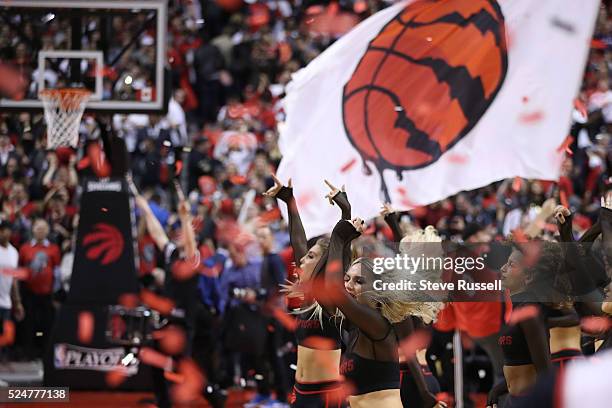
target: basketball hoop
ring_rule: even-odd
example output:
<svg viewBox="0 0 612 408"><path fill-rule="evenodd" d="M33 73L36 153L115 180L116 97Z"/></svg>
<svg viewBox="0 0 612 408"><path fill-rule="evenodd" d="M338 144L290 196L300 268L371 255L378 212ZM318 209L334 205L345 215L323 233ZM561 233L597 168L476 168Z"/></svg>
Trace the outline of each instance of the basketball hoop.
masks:
<svg viewBox="0 0 612 408"><path fill-rule="evenodd" d="M43 102L45 118L47 125L47 149L54 149L60 146L69 146L76 147L79 139L78 134L81 119L86 105L92 93L86 89L72 88L66 88L64 89L45 89L39 92L39 97Z"/></svg>

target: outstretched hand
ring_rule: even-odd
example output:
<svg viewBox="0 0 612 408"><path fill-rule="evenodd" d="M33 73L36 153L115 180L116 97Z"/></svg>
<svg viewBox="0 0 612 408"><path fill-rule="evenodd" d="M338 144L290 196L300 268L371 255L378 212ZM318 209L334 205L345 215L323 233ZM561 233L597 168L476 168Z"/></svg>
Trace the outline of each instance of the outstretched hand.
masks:
<svg viewBox="0 0 612 408"><path fill-rule="evenodd" d="M276 176L276 175L272 173L271 176L272 177L274 181L274 185L262 194L267 197L276 198L280 191L285 187L285 188L290 189L292 188L292 182L291 177L288 181L286 187L283 184Z"/></svg>
<svg viewBox="0 0 612 408"><path fill-rule="evenodd" d="M342 218L347 219L351 218L351 207L344 185L339 189L333 185L327 180L324 181L331 191L324 198L328 199L331 205L337 204L342 212Z"/></svg>
<svg viewBox="0 0 612 408"><path fill-rule="evenodd" d="M178 201L179 201L177 211L178 209L178 215L183 218L191 214L191 207L190 203L186 199L184 193L180 184L177 180L174 180L174 184L177 195Z"/></svg>
<svg viewBox="0 0 612 408"><path fill-rule="evenodd" d="M392 208L391 203L384 203L382 206L380 213L381 217L385 217L391 214L395 213L395 209Z"/></svg>
<svg viewBox="0 0 612 408"><path fill-rule="evenodd" d="M561 205L559 205L555 208L554 213L554 217L559 225L561 225L565 223L566 222L566 218L570 216L571 214L570 210L565 207Z"/></svg>
<svg viewBox="0 0 612 408"><path fill-rule="evenodd" d="M339 193L344 192L346 191L344 185L339 189L332 185L328 180L324 180L325 184L330 188L331 191L324 197L329 201L330 205L334 205L334 199Z"/></svg>

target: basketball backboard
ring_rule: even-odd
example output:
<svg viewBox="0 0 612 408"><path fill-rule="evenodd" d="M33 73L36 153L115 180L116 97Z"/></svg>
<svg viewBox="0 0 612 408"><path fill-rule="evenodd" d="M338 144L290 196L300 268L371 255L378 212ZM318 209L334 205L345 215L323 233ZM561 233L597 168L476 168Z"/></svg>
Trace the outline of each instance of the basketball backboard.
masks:
<svg viewBox="0 0 612 408"><path fill-rule="evenodd" d="M22 111L43 109L42 103L38 96L40 90L49 88L84 87L93 92L86 110L91 111L155 113L164 110L168 95L164 81L164 71L166 60L166 43L167 7L166 0L61 0L0 0L0 60L16 68L26 80L25 97L19 100L4 96L0 101L0 110Z"/></svg>

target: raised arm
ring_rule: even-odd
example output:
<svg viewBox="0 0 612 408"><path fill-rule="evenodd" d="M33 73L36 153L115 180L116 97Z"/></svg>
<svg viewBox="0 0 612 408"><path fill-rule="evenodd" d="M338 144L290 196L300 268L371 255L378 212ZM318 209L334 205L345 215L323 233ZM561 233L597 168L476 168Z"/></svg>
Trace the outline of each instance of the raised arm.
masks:
<svg viewBox="0 0 612 408"><path fill-rule="evenodd" d="M564 266L570 281L572 287L572 291L578 301L588 303L588 309L593 313L599 313L599 304L603 299L603 295L597 289L593 275L594 271L591 268L593 262L589 262L590 255L587 250L583 245L587 245L587 242L575 242L572 232L572 219L571 212L566 208L562 206L557 206L554 212L554 217L557 222L561 237L561 241L565 243L565 257Z"/></svg>
<svg viewBox="0 0 612 408"><path fill-rule="evenodd" d="M562 243L563 242L574 242L574 239L572 229L572 215L569 209L560 205L555 208L553 216L556 219Z"/></svg>
<svg viewBox="0 0 612 408"><path fill-rule="evenodd" d="M331 236L328 259L325 269L325 288L329 298L329 303L339 309L353 325L357 327L368 336L372 338L379 337L381 333L385 333L389 328L387 320L378 312L369 306L360 303L350 295L349 295L344 286L344 271L342 265L343 252L346 246L350 246L351 241L360 235L363 225L363 221L357 218L351 222L344 220L340 220L336 225Z"/></svg>
<svg viewBox="0 0 612 408"><path fill-rule="evenodd" d="M341 219L347 220L351 220L351 206L344 185L339 189L334 186L328 181L324 179L324 181L331 191L325 196L329 201L331 205L337 204L341 211ZM342 257L344 269L343 270L345 271L351 261L352 256L350 244L344 247Z"/></svg>
<svg viewBox="0 0 612 408"><path fill-rule="evenodd" d="M179 200L178 209L178 213L181 225L183 239L186 259L193 260L198 264L200 260L195 257L199 254L196 247L196 242L194 230L192 225L191 206L185 197L179 183L175 180L175 186Z"/></svg>
<svg viewBox="0 0 612 408"><path fill-rule="evenodd" d="M344 184L340 190L334 186L328 181L324 179L324 181L331 191L325 196L329 201L331 205L337 204L341 211L341 218L347 220L351 220L351 206L348 200Z"/></svg>
<svg viewBox="0 0 612 408"><path fill-rule="evenodd" d="M272 176L275 185L265 192L264 191L264 196L276 198L286 203L288 208L289 225L290 243L293 249L294 262L298 265L300 264L300 260L305 256L308 251L306 234L300 217L295 199L293 195L293 189L291 183L291 179L288 180L288 185L284 186L278 178L273 173Z"/></svg>
<svg viewBox="0 0 612 408"><path fill-rule="evenodd" d="M145 220L145 223L147 230L151 236L159 250L164 251L169 240L163 228L153 213L146 199L141 195L139 193L132 181L128 177L128 183L135 197L135 201L137 206L140 210Z"/></svg>
<svg viewBox="0 0 612 408"><path fill-rule="evenodd" d="M547 219L555 213L556 207L556 203L554 198L548 198L543 204L539 213L535 218L525 229L525 234L530 237L534 238L540 235L543 228Z"/></svg>
<svg viewBox="0 0 612 408"><path fill-rule="evenodd" d="M392 207L390 203L384 203L381 210L380 215L384 217L385 222L388 224L392 231L393 235L394 242L400 242L403 237L403 234L399 222L399 217L397 213Z"/></svg>

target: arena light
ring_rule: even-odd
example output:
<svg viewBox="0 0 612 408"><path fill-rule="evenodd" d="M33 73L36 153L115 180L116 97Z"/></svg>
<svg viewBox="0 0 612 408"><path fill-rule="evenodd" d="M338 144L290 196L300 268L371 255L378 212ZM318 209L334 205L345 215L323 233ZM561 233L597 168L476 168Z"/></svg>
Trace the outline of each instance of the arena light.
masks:
<svg viewBox="0 0 612 408"><path fill-rule="evenodd" d="M55 14L53 13L47 13L41 20L43 24L45 24L49 22L55 18Z"/></svg>

